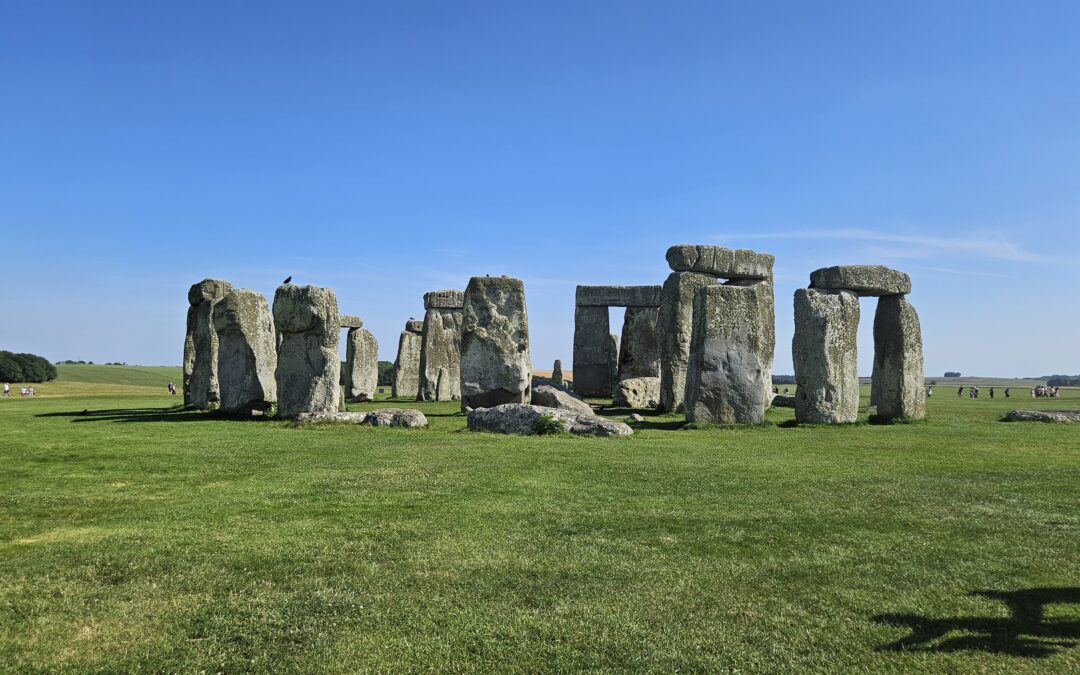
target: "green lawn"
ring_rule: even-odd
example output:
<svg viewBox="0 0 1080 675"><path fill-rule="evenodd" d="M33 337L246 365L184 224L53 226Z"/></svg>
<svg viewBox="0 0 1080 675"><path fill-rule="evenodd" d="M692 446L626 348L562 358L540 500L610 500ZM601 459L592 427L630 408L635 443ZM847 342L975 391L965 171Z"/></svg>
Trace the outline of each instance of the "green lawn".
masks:
<svg viewBox="0 0 1080 675"><path fill-rule="evenodd" d="M1078 672L1080 658L1080 425L1012 424L996 421L1011 407L1080 408L1080 392L1058 401L963 399L936 387L927 423L790 428L791 409L772 410L764 427L681 429L681 417L647 417L632 438L509 437L465 432L456 404L398 404L425 410L433 427L423 431L346 427L297 428L280 421L230 421L165 407L175 401L160 396L0 399L0 671L256 671L549 670Z"/></svg>

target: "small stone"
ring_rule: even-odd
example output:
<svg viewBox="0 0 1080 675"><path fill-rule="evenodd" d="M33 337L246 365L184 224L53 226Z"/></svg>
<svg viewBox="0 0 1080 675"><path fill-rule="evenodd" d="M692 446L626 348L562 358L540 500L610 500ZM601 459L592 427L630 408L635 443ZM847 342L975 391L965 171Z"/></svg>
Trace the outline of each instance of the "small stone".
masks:
<svg viewBox="0 0 1080 675"><path fill-rule="evenodd" d="M630 421L637 423L644 422L644 417L638 413L634 413L629 416Z"/></svg>
<svg viewBox="0 0 1080 675"><path fill-rule="evenodd" d="M592 415L594 413L591 407L579 397L560 389L547 385L535 385L532 392L532 404L552 408L567 410L581 414Z"/></svg>
<svg viewBox="0 0 1080 675"><path fill-rule="evenodd" d="M613 402L614 407L642 409L656 409L660 402L660 379L656 377L642 377L638 378L631 378L620 381Z"/></svg>

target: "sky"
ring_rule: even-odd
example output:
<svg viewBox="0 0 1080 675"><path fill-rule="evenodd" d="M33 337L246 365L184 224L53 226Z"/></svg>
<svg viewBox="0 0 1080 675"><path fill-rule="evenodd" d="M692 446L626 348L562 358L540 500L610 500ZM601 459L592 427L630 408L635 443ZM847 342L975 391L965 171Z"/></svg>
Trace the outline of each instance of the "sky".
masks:
<svg viewBox="0 0 1080 675"><path fill-rule="evenodd" d="M571 361L576 284L660 284L670 272L663 254L675 243L715 244L776 255L777 374L791 374L792 296L816 268L839 264L884 264L910 273L923 330L927 373L1016 376L1080 372L1080 2L935 1L931 2L330 2L7 2L0 25L0 348L63 359L180 365L189 285L212 276L271 296L282 279L334 288L343 312L360 315L379 341L380 359L393 360L404 321L422 317L424 291L465 287L470 276L505 274L525 280L534 368ZM859 372L870 375L873 299L862 300Z"/></svg>

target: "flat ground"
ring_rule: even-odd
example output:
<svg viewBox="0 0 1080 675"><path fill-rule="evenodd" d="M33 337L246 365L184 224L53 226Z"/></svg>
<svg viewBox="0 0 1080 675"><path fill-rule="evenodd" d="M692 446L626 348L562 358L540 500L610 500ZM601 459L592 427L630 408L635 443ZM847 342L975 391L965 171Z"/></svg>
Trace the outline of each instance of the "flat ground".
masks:
<svg viewBox="0 0 1080 675"><path fill-rule="evenodd" d="M926 424L789 428L792 410L772 409L768 424L754 428L685 428L680 417L647 417L632 438L507 437L466 432L455 404L398 403L427 412L432 429L416 431L349 427L298 428L278 421L231 421L179 410L155 380L152 395L105 394L0 401L0 671L175 671L628 670L1078 672L1080 658L1080 426L1001 423L999 417L1010 408L1080 408L1080 393L1058 401L963 399L936 388Z"/></svg>

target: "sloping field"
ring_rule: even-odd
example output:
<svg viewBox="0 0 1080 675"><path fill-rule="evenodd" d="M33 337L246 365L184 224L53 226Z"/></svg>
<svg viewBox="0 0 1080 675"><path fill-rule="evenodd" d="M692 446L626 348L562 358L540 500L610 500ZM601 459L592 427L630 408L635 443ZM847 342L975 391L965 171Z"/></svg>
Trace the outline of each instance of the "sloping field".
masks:
<svg viewBox="0 0 1080 675"><path fill-rule="evenodd" d="M32 384L36 397L133 395L146 396L168 396L167 385L172 381L179 388L182 384L182 368L177 366L120 366L69 364L56 365L58 376L53 382ZM14 397L21 383L12 383Z"/></svg>

